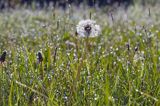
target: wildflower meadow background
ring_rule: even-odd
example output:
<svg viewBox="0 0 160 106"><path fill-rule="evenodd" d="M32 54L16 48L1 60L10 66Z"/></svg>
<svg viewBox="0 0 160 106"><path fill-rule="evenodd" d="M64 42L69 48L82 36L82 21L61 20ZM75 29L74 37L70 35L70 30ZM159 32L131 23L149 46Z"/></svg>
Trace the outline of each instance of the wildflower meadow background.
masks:
<svg viewBox="0 0 160 106"><path fill-rule="evenodd" d="M105 6L100 8L96 6L92 7L85 5L80 5L79 7L72 5L67 5L66 9L59 8L55 8L52 6L42 9L38 9L33 6L29 8L24 6L25 7L7 8L0 11L0 69L0 105L3 106L79 106L148 106L160 106L160 26L160 14L159 3L142 5L138 2L126 7L120 6ZM99 25L101 32L98 37L81 37L79 33L77 33L77 26L79 22L88 19L95 21L97 25Z"/></svg>

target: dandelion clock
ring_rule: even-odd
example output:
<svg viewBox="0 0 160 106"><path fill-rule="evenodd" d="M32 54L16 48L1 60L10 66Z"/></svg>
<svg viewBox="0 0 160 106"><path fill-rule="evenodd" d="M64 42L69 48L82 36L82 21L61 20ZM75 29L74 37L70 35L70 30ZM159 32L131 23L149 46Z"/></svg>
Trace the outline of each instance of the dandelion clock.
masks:
<svg viewBox="0 0 160 106"><path fill-rule="evenodd" d="M76 28L78 36L83 37L88 37L86 38L91 37L96 37L100 35L101 30L99 24L98 26L94 20L86 19L88 20L81 20L78 24Z"/></svg>
<svg viewBox="0 0 160 106"><path fill-rule="evenodd" d="M97 36L99 36L101 34L101 30L100 26L96 23L96 21L89 19L85 19L87 20L83 20L79 21L79 22L76 27L76 35L78 35L78 37L83 38L85 39L78 39L83 42L80 43L85 45L83 45L85 50L85 54L88 54L91 50L93 46L95 46L98 44L96 42L96 45L95 44L95 42L92 40L95 40ZM92 39L93 38L95 39Z"/></svg>

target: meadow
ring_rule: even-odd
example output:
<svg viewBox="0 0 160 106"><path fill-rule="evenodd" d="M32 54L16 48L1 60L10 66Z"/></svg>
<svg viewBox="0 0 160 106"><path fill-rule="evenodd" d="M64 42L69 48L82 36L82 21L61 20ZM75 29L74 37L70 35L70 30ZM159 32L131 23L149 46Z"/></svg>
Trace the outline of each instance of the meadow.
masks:
<svg viewBox="0 0 160 106"><path fill-rule="evenodd" d="M40 106L44 105L49 106L118 106L124 105L131 106L160 106L160 24L160 18L159 5L153 6L147 6L143 7L139 5L134 5L125 9L121 7L114 8L108 7L101 9L97 8L79 7L69 6L66 10L49 8L47 9L30 9L22 8L13 10L11 9L7 9L0 12L0 54L2 54L5 50L7 53L5 61L1 61L0 68L0 106ZM101 33L98 37L90 38L85 38L79 37L76 33L76 26L81 19L91 19L101 26ZM42 54L42 57L37 58L37 54Z"/></svg>

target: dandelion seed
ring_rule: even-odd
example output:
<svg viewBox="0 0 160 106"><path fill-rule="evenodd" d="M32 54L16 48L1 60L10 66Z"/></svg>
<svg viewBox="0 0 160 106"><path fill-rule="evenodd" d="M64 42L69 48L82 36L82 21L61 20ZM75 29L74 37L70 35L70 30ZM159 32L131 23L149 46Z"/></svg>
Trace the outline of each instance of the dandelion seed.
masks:
<svg viewBox="0 0 160 106"><path fill-rule="evenodd" d="M0 59L1 64L2 63L5 62L6 57L7 53L7 51L4 51L1 56Z"/></svg>
<svg viewBox="0 0 160 106"><path fill-rule="evenodd" d="M101 30L99 25L97 25L95 21L88 19L86 20L84 20L80 21L76 28L77 30L78 35L81 37L95 37L100 35Z"/></svg>

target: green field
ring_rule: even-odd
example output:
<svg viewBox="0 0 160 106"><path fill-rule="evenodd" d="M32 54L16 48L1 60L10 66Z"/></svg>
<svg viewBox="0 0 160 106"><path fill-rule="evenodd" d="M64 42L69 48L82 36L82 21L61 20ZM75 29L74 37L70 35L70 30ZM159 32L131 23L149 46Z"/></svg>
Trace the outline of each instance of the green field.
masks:
<svg viewBox="0 0 160 106"><path fill-rule="evenodd" d="M131 6L126 10L120 7L115 9L110 7L101 9L93 8L78 9L74 7L70 7L65 11L58 9L48 9L44 10L28 9L23 8L12 10L4 10L0 12L0 54L2 54L6 49L7 53L6 61L0 64L0 106L39 106L43 105L52 106L120 106L159 106L160 104L160 25L160 18L159 5L142 7L143 6L134 5L136 6ZM94 20L101 26L102 31L99 37L92 38L83 38L79 37L75 34L76 30L76 26L80 20L90 18ZM39 51L42 53L43 61L39 63L37 59L37 54Z"/></svg>

